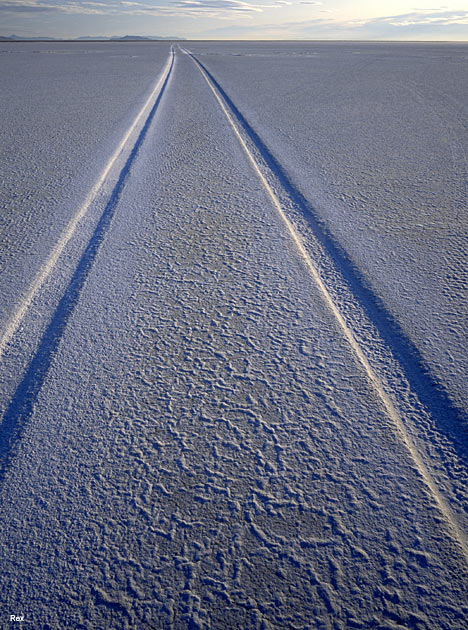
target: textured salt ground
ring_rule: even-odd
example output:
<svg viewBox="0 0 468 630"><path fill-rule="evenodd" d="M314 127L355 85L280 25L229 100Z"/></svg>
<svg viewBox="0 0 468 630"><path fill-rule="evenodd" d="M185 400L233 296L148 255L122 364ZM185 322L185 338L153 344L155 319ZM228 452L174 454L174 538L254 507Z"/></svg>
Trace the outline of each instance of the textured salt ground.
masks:
<svg viewBox="0 0 468 630"><path fill-rule="evenodd" d="M362 42L190 42L186 47L193 51L215 76L271 150L364 277L365 282L384 305L435 380L457 406L466 430L468 419L466 380L468 369L467 317L468 313L468 252L467 197L468 141L467 44Z"/></svg>
<svg viewBox="0 0 468 630"><path fill-rule="evenodd" d="M363 374L200 74L188 57L178 56L174 77L118 204L114 221L70 320L2 487L1 563L4 577L3 614L22 611L38 628L373 628L464 629L467 612L466 569L458 549Z"/></svg>

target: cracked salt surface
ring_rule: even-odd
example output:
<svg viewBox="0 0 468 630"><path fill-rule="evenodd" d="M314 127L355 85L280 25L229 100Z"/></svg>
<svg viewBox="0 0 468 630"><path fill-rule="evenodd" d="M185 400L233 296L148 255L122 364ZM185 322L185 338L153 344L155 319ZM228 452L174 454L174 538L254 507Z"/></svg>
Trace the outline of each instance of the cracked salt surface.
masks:
<svg viewBox="0 0 468 630"><path fill-rule="evenodd" d="M178 53L169 84L119 197L113 219L55 349L27 416L1 484L2 531L0 535L4 618L19 607L38 628L358 628L465 629L468 610L466 559L368 378L356 358L201 74L188 56Z"/></svg>

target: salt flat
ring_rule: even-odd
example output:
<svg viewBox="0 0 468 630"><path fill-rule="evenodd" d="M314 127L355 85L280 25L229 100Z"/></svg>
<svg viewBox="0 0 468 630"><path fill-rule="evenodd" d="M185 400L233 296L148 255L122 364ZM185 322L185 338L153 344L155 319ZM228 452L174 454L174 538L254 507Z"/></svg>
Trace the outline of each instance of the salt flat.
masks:
<svg viewBox="0 0 468 630"><path fill-rule="evenodd" d="M311 114L316 92L312 65L325 46L309 44L220 44L187 42L170 50L170 44L80 44L105 58L115 51L138 51L145 69L97 138L106 109L90 109L94 127L82 117L76 129L82 148L70 157L74 174L88 158L96 177L103 172L156 84L154 96L92 201L28 304L3 351L0 437L2 620L17 612L39 628L357 628L460 629L466 628L468 559L466 434L457 386L467 349L459 329L439 318L439 299L461 311L466 295L460 287L464 250L456 259L451 232L440 238L439 268L428 262L433 254L427 223L420 219L427 249L413 272L409 254L397 285L429 287L446 260L457 273L432 300L413 290L409 311L435 323L429 340L434 349L444 335L457 350L442 390L435 386L440 375L439 354L424 353L421 334L406 328L407 302L388 280L387 255L391 234L399 228L395 258L411 252L414 213L404 213L405 180L400 183L387 227L385 194L375 206L355 202L375 190L362 182L362 155L382 159L388 143L357 152L359 122L352 137L357 175L345 187L349 142L340 154L337 126ZM44 171L43 189L54 185L58 201L51 213L14 221L4 263L11 279L4 306L6 322L18 308L29 282L48 260L48 253L96 181L91 177L76 182L77 203L61 213L59 184ZM328 70L348 65L351 54L364 55L359 68L392 62L396 74L411 62L412 48L329 44ZM28 268L24 242L48 234L43 250L31 243L35 263L27 277L10 272L9 252ZM353 97L357 117L370 105L369 90L380 95L379 71ZM342 71L342 114L334 113L344 132L353 100ZM437 67L449 53L462 68L468 47L437 47ZM458 182L455 175L440 220L450 225ZM122 52L124 63L113 65L115 85L121 85L134 67ZM36 128L58 170L62 159L48 142L45 121ZM383 186L385 168L372 163L374 186ZM427 186L440 175L426 158ZM64 75L76 68L65 54L59 60ZM3 180L20 192L24 183L10 174ZM339 83L323 79L321 97ZM288 109L279 105L291 89ZM55 50L68 51L69 44L54 44Z"/></svg>

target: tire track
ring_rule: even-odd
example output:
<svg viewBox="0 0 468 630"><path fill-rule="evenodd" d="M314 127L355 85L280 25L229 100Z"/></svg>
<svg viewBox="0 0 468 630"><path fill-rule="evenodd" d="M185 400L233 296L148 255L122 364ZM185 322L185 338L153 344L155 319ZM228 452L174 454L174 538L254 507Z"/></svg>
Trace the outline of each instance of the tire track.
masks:
<svg viewBox="0 0 468 630"><path fill-rule="evenodd" d="M396 435L406 448L419 474L425 485L429 495L434 501L443 517L454 540L458 543L459 549L468 565L468 539L462 528L458 525L457 520L448 503L438 488L428 467L425 463L405 426L400 414L387 393L383 382L371 365L365 353L360 346L351 328L348 324L335 303L320 274L317 267L305 247L299 234L287 216L278 197L273 190L238 128L244 128L255 145L255 132L249 133L248 123L239 116L235 108L224 96L224 92L200 61L189 51L182 49L184 53L189 55L209 86L254 170L279 214L303 260L346 339L357 361L365 372L371 385L381 401L392 423ZM257 148L262 155L265 151L263 144Z"/></svg>
<svg viewBox="0 0 468 630"><path fill-rule="evenodd" d="M273 181L285 206L299 216L299 220L324 252L324 263L321 267L322 276L327 278L329 287L334 286L333 270L336 269L338 276L344 280L337 293L346 286L347 292L354 296L354 301L360 304L367 317L375 328L376 334L383 342L404 372L404 376L424 407L430 410L431 416L436 419L438 425L451 440L460 460L468 462L468 417L464 411L456 406L441 383L435 379L417 347L402 329L400 325L367 281L308 200L295 185L288 174L246 119L206 67L197 59L226 104L228 109L232 111L255 154L259 156L258 162L269 180ZM363 336L366 346L370 340L369 334ZM352 309L354 305L346 305Z"/></svg>
<svg viewBox="0 0 468 630"><path fill-rule="evenodd" d="M133 159L135 147L140 145L142 138L141 131L132 149L129 141L146 114L146 123L151 118L163 92L174 62L175 48L171 45L171 51L167 62L150 95L124 136L100 175L76 213L69 223L44 264L35 277L31 285L13 314L10 317L0 338L0 359L6 347L20 326L29 308L40 289L55 267L62 253L72 238L80 221L85 217L92 203L103 188L119 158L129 150L131 151L115 187L111 194L112 196L121 181L121 175L124 170L130 166L129 161ZM145 122L143 129L147 126Z"/></svg>
<svg viewBox="0 0 468 630"><path fill-rule="evenodd" d="M172 73L175 62L175 52L172 46L167 64L152 93L104 170L98 181L89 194L85 203L77 213L38 276L27 296L11 321L10 327L3 335L0 353L17 330L27 310L38 290L52 271L66 245L71 239L80 219L84 216L90 204L103 185L107 176L145 112L151 106L148 114L135 142L132 147L95 229L58 304L20 383L9 402L0 427L0 482L3 480L16 445L31 413L65 329L76 305L100 248L111 224L122 189L129 175L131 167L158 108Z"/></svg>

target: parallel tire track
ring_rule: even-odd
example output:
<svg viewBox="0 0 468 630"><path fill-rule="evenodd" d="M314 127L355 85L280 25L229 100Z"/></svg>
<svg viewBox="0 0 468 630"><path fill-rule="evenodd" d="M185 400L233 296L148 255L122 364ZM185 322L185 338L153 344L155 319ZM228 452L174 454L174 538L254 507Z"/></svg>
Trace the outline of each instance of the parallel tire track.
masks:
<svg viewBox="0 0 468 630"><path fill-rule="evenodd" d="M457 542L467 564L468 564L468 540L464 531L460 528L454 515L448 503L439 490L428 468L421 457L402 420L398 411L386 392L382 380L371 366L369 361L356 339L351 328L346 322L332 298L315 264L305 247L300 236L287 216L277 196L270 185L240 132L241 125L237 118L236 114L225 101L217 87L203 66L193 54L183 49L192 59L209 86L255 172L262 184L285 225L306 266L320 291L325 302L328 306L349 344L358 362L364 370L372 387L380 399L392 423L397 437L405 446L430 495L446 521L447 527L453 538Z"/></svg>
<svg viewBox="0 0 468 630"><path fill-rule="evenodd" d="M123 150L132 133L146 112L146 118L133 146L128 147L129 153L95 229L78 262L63 295L60 299L44 332L33 357L29 362L21 381L9 402L0 427L0 481L2 481L14 454L15 446L21 438L22 431L32 412L39 392L46 378L52 361L71 315L77 303L103 241L110 227L121 192L136 156L150 126L170 78L175 62L175 53L172 48L168 61L152 93L89 194L85 203L79 210L51 254L22 303L15 313L8 329L3 333L1 350L3 350L20 325L27 310L44 281L52 271L65 247L72 237L80 219L84 216L90 204L102 186L113 165Z"/></svg>
<svg viewBox="0 0 468 630"><path fill-rule="evenodd" d="M74 235L78 225L87 213L91 205L102 189L118 159L124 154L128 153L132 154L134 147L140 143L141 132L136 142L132 147L131 142L132 136L140 124L151 116L155 106L159 101L173 66L175 53L172 46L168 60L151 93L104 168L83 202L63 232L44 264L38 272L26 293L8 320L0 339L0 360L6 347L20 326L35 297L55 267L62 253Z"/></svg>

